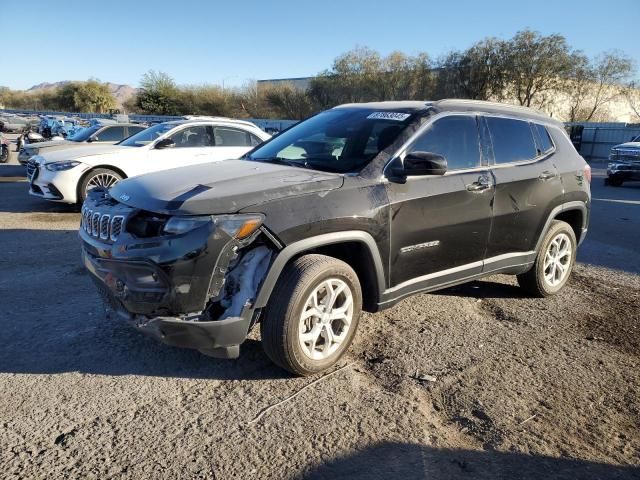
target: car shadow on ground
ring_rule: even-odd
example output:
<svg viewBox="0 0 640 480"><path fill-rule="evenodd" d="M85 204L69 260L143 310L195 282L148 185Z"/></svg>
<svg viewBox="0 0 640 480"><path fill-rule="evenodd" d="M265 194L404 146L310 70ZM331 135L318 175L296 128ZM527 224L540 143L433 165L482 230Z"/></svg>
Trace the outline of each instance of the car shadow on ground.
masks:
<svg viewBox="0 0 640 480"><path fill-rule="evenodd" d="M430 293L434 295L442 295L481 299L520 298L527 296L525 292L519 286L506 284L488 280L478 280Z"/></svg>
<svg viewBox="0 0 640 480"><path fill-rule="evenodd" d="M47 201L33 196L29 194L29 186L25 176L25 167L18 165L14 165L0 164L0 212L13 213L74 213L78 212L78 207L74 205Z"/></svg>
<svg viewBox="0 0 640 480"><path fill-rule="evenodd" d="M129 375L213 379L276 379L290 377L286 373L269 362L254 334L242 345L239 359L227 360L208 357L196 351L166 346L136 331L124 322L106 319L100 298L87 272L80 262L80 247L76 230L0 230L0 242L5 254L0 257L0 364L0 372L19 374L50 374L74 372L102 375Z"/></svg>
<svg viewBox="0 0 640 480"><path fill-rule="evenodd" d="M482 451L434 448L416 444L393 442L384 442L367 447L353 454L328 461L317 467L313 468L296 478L317 480L328 479L355 479L450 480L457 479L490 480L499 479L538 480L542 479L549 480L631 480L640 478L640 468L632 466L613 465L582 460L536 456L510 452Z"/></svg>

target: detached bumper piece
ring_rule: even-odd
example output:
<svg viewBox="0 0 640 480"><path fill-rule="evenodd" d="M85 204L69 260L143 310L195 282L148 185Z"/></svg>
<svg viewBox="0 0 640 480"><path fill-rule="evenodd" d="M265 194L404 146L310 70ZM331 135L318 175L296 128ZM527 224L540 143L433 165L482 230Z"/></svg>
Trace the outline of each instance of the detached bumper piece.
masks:
<svg viewBox="0 0 640 480"><path fill-rule="evenodd" d="M155 269L144 262L123 262L105 261L101 259L92 259L84 252L83 259L105 303L108 317L114 317L125 321L137 330L168 345L177 347L195 349L208 356L231 359L239 357L239 345L246 339L253 315L253 309L245 308L240 316L211 321L201 321L199 316L184 319L179 317L142 315L130 313L131 305L155 304L168 293L168 284L164 278L154 278ZM102 263L102 267L96 267L96 263ZM107 262L109 269L103 264Z"/></svg>

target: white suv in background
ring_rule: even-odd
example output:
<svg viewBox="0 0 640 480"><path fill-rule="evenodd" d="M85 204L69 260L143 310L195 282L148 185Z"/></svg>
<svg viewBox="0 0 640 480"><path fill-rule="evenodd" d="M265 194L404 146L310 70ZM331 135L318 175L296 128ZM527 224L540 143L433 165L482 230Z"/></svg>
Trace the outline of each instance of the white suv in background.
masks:
<svg viewBox="0 0 640 480"><path fill-rule="evenodd" d="M98 186L109 188L121 179L155 171L177 168L182 166L237 158L269 138L268 134L250 122L221 118L201 118L166 122L152 126L124 140L116 145L83 147L56 151L32 157L26 165L31 194L48 200L74 204L83 202L89 190Z"/></svg>

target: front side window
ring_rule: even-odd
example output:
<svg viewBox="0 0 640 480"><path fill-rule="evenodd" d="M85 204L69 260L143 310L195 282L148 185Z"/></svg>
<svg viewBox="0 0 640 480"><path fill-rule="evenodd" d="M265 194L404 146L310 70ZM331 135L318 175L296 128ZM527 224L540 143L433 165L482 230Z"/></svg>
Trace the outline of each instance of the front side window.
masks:
<svg viewBox="0 0 640 480"><path fill-rule="evenodd" d="M176 124L168 123L160 123L145 129L133 135L119 143L118 145L133 147L141 147L153 142L160 137L172 129L176 128Z"/></svg>
<svg viewBox="0 0 640 480"><path fill-rule="evenodd" d="M169 137L175 144L175 148L195 148L210 147L215 145L214 142L212 128L209 126L200 125L198 126L190 126L180 130Z"/></svg>
<svg viewBox="0 0 640 480"><path fill-rule="evenodd" d="M125 136L125 127L107 127L95 134L94 141L101 142L117 142L122 140Z"/></svg>
<svg viewBox="0 0 640 480"><path fill-rule="evenodd" d="M447 170L454 170L475 168L481 165L480 144L476 118L465 115L452 115L436 120L416 141L411 147L409 152L418 151L434 153L444 156L447 161Z"/></svg>
<svg viewBox="0 0 640 480"><path fill-rule="evenodd" d="M533 134L528 122L513 119L494 117L487 117L486 119L491 137L494 155L495 164L503 164L534 159L537 155Z"/></svg>
<svg viewBox="0 0 640 480"><path fill-rule="evenodd" d="M359 171L365 166L381 151L391 145L414 118L414 114L404 111L378 111L366 108L337 108L325 111L294 126L253 151L248 158L249 160L279 163L324 171L343 173Z"/></svg>

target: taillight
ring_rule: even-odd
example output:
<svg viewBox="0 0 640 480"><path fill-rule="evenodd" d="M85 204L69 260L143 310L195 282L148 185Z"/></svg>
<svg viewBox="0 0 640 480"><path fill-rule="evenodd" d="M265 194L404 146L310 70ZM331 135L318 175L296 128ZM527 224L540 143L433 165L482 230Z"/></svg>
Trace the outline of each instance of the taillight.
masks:
<svg viewBox="0 0 640 480"><path fill-rule="evenodd" d="M583 169L583 176L587 181L587 182L591 183L592 173L591 167L587 164L586 163Z"/></svg>

